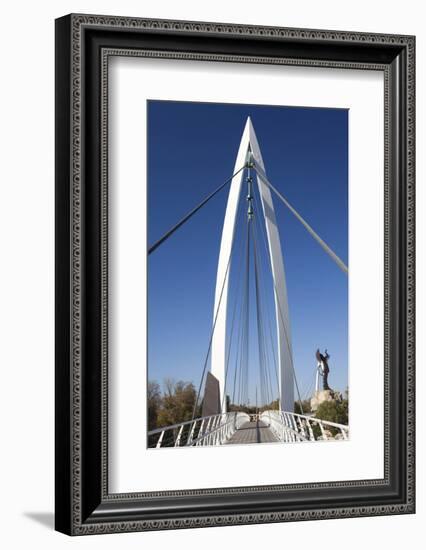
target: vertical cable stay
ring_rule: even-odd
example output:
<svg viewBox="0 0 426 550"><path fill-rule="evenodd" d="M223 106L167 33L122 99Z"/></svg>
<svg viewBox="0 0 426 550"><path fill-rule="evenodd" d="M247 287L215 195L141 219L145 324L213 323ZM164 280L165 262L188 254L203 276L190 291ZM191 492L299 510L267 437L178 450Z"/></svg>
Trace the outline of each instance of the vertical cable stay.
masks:
<svg viewBox="0 0 426 550"><path fill-rule="evenodd" d="M273 284L274 291L276 298L276 303L277 303L282 325L284 329L284 333L286 340L287 345L291 350L288 336L287 331L285 327L284 316L282 311L280 298L274 279ZM289 356L295 384L296 389L302 414L303 414L303 407L297 379L292 355L290 352Z"/></svg>
<svg viewBox="0 0 426 550"><path fill-rule="evenodd" d="M268 180L264 172L259 166L255 165L255 170L258 176L278 197L284 204L301 223L312 237L316 240L321 247L344 273L348 274L348 268L346 265L337 255L321 238L313 229L292 206L285 198Z"/></svg>
<svg viewBox="0 0 426 550"><path fill-rule="evenodd" d="M269 362L267 357L263 321L263 314L261 301L260 288L259 265L258 256L256 248L256 241L253 237L254 268L255 270L255 281L257 318L259 357L260 369L261 395L264 406L265 405L270 402L273 394L269 373Z"/></svg>
<svg viewBox="0 0 426 550"><path fill-rule="evenodd" d="M250 306L250 225L247 221L247 237L246 268L245 291L244 333L243 340L242 346L243 345L241 357L242 360L240 364L240 388L239 403L246 402L247 394L247 387L249 352L249 336L250 326L249 322Z"/></svg>
<svg viewBox="0 0 426 550"><path fill-rule="evenodd" d="M236 313L238 302L238 298L236 298L233 310L231 326L226 363L225 372L224 385L221 408L222 406L222 411L226 400L226 393L228 372L231 353L232 343L232 339L234 331ZM244 262L244 255L242 250L241 253L240 264L238 270L237 280L239 280ZM244 245L244 241L242 239L242 249L243 249Z"/></svg>
<svg viewBox="0 0 426 550"><path fill-rule="evenodd" d="M244 258L246 267L245 271L244 284L242 291L241 309L239 319L240 319L239 336L237 347L237 352L235 360L235 364L234 381L232 402L235 403L235 396L239 404L241 400L242 375L243 365L245 359L244 355L246 332L246 325L245 321L247 308L247 294L246 290L247 284L247 255L248 251L247 242L247 231L245 231L245 249ZM238 386L238 392L237 389L237 384Z"/></svg>
<svg viewBox="0 0 426 550"><path fill-rule="evenodd" d="M265 300L268 312L267 316L268 322L269 333L271 345L271 352L273 360L277 387L277 392L279 396L280 383L279 382L278 370L276 354L274 343L273 333L271 323L271 315L268 304L268 300ZM255 227L256 231L262 235L265 252L266 256L266 261L268 265L272 270L271 264L271 260L268 248L266 244L265 229L264 225L259 221L259 216L255 216ZM254 195L255 209L257 212L261 212L261 208L257 199L257 195ZM262 282L261 273L261 269L259 269L259 287L264 289ZM271 394L273 394L272 389L272 383L271 386ZM260 249L258 252L260 257ZM259 261L259 267L261 264Z"/></svg>
<svg viewBox="0 0 426 550"><path fill-rule="evenodd" d="M304 400L308 399L312 392L315 386L316 377L317 367L315 367L313 373L313 380L312 378L307 390L303 393L304 399Z"/></svg>
<svg viewBox="0 0 426 550"><path fill-rule="evenodd" d="M237 380L238 367L240 356L242 344L243 332L243 323L242 323L245 307L245 293L244 291L242 297L240 314L239 319L239 333L237 345L237 351L235 361L234 380L233 384L232 403L235 403Z"/></svg>
<svg viewBox="0 0 426 550"><path fill-rule="evenodd" d="M247 207L245 268L245 276L241 306L240 320L241 324L239 339L241 346L237 345L237 352L234 376L233 403L235 402L236 383L238 379L237 399L239 404L248 402L248 384L250 329L250 251L252 244L253 252L255 285L257 326L258 332L259 361L262 403L266 404L273 396L271 380L265 346L265 339L260 299L260 285L259 262L256 241L255 226L261 223L254 215L253 201L257 203L256 197L253 191L250 167L248 167L247 186ZM212 342L226 281L228 280L231 261L234 252L236 239L236 231L234 231L230 252L220 294L203 369L199 387L194 405L193 414L194 419L200 396L211 349ZM230 355L231 341L227 353L222 404L222 408L226 398L226 385ZM301 399L292 358L290 357L297 392L302 411L303 411ZM278 309L284 327L284 323L279 296L274 281L274 292L277 298ZM264 234L265 228L260 226L260 231L265 242L267 256L269 262L271 261ZM236 301L232 317L231 338L234 332L234 324L237 305ZM288 345L288 336L285 330L285 337ZM279 377L276 368L277 382ZM255 224L253 228L253 217Z"/></svg>
<svg viewBox="0 0 426 550"><path fill-rule="evenodd" d="M208 348L204 364L201 378L199 387L194 405L192 419L194 419L201 391L209 356L210 354L214 332L222 299L223 293L228 276L228 274L231 262L231 259L235 243L235 230L234 232L231 245L230 252L225 273L223 281L221 288L218 305L214 317L214 321L212 329L210 336Z"/></svg>

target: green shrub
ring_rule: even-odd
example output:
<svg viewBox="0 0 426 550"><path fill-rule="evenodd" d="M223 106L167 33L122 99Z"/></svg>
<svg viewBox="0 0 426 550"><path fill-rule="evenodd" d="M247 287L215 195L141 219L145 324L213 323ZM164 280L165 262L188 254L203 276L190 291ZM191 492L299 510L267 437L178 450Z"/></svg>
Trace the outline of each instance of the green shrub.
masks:
<svg viewBox="0 0 426 550"><path fill-rule="evenodd" d="M311 409L310 400L303 400L302 402L302 409L300 403L301 402L297 401L294 404L294 412L298 414L306 414L311 412ZM302 410L303 407L303 413Z"/></svg>
<svg viewBox="0 0 426 550"><path fill-rule="evenodd" d="M348 425L348 400L343 400L341 401L325 401L319 405L315 415L316 418L327 421L345 425ZM330 427L330 430L334 435L340 431Z"/></svg>

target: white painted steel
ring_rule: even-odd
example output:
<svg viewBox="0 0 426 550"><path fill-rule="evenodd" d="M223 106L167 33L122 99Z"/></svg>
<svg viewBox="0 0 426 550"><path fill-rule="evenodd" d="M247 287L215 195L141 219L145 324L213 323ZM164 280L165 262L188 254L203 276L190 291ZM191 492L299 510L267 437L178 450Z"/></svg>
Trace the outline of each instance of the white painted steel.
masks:
<svg viewBox="0 0 426 550"><path fill-rule="evenodd" d="M239 428L250 419L248 414L241 412L230 412L196 419L165 427L156 429L148 432L148 436L151 448L195 446L222 445L228 441Z"/></svg>
<svg viewBox="0 0 426 550"><path fill-rule="evenodd" d="M261 413L260 419L266 423L269 423L269 427L281 442L296 442L326 440L334 440L338 439L347 440L349 437L349 426L335 423L300 414L283 411L272 410ZM321 435L314 431L315 426L319 427ZM330 428L338 431L338 434L332 435Z"/></svg>
<svg viewBox="0 0 426 550"><path fill-rule="evenodd" d="M151 448L202 446L216 446L225 444L234 434L238 430L247 422L258 419L264 422L272 431L280 442L300 442L324 440L334 440L338 439L347 440L349 436L349 426L326 421L303 415L284 411L270 410L251 417L247 414L242 412L232 412L198 418L193 420L153 430L148 433ZM338 433L333 435L329 429L334 428ZM314 430L315 425L319 427L320 431Z"/></svg>
<svg viewBox="0 0 426 550"><path fill-rule="evenodd" d="M294 410L294 377L291 332L288 305L287 290L283 257L280 237L277 225L274 207L270 190L262 176L257 173L257 178L266 228L274 287L277 336L277 346L278 354L280 410ZM246 121L249 126L250 144L256 166L261 168L264 175L265 169L258 142L250 118Z"/></svg>
<svg viewBox="0 0 426 550"><path fill-rule="evenodd" d="M241 190L241 185L243 177L243 170L232 179L230 187L222 232L217 271L213 321L214 326L211 351L211 372L219 382L220 394L221 412L226 413L226 400L224 396L226 361L226 335L229 276L231 268L229 264L235 230L235 222ZM235 164L234 173L245 165L249 142L249 126L247 122L244 130Z"/></svg>
<svg viewBox="0 0 426 550"><path fill-rule="evenodd" d="M274 287L276 318L277 341L280 393L280 408L286 410L292 410L294 406L294 374L292 358L292 348L285 273L280 238L276 222L275 212L269 187L259 173L257 179L266 229ZM228 269L234 234L237 210L242 185L243 171L232 179L225 215L220 249L216 282L214 313L214 329L211 354L211 372L219 380L222 412L226 412L226 400L224 395L225 385L227 310L230 266ZM248 117L240 144L234 172L240 169L246 162L248 150L251 150L256 165L265 173L263 161L258 143L250 117Z"/></svg>

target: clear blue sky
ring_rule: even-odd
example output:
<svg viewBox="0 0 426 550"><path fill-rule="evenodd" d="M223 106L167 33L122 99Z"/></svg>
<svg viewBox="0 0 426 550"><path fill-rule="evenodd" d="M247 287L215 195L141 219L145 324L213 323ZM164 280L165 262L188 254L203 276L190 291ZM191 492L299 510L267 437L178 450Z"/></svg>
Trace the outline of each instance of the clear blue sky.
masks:
<svg viewBox="0 0 426 550"><path fill-rule="evenodd" d="M247 117L251 116L269 179L344 261L348 263L348 112L342 109L333 109L148 101L148 243L152 244L178 220L232 174L240 140ZM148 377L161 383L166 377L193 382L198 387L209 341L212 324L216 272L221 234L228 192L228 186L150 256L148 262ZM348 279L279 200L273 196L283 251L287 282L295 369L303 398L314 382L315 350L327 348L331 356L329 384L334 388L344 392L348 378ZM256 353L250 353L249 397L252 404L258 376L256 372ZM271 311L272 293L265 289L265 307ZM254 320L250 320L251 335L255 329Z"/></svg>

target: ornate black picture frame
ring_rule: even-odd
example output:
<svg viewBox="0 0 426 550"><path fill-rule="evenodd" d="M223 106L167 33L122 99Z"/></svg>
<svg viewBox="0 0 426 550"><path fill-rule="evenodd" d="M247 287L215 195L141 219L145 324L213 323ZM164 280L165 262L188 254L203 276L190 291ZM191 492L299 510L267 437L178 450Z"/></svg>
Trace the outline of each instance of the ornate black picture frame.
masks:
<svg viewBox="0 0 426 550"><path fill-rule="evenodd" d="M56 20L56 433L56 529L69 535L78 535L135 531L413 513L415 509L414 450L414 272L415 37L407 36L131 18L72 14ZM149 493L112 494L108 493L107 444L108 425L107 328L107 239L108 217L107 127L108 119L107 82L108 58L115 55L200 60L382 70L385 84L384 202L385 214L385 382L384 479L377 480L190 490Z"/></svg>

